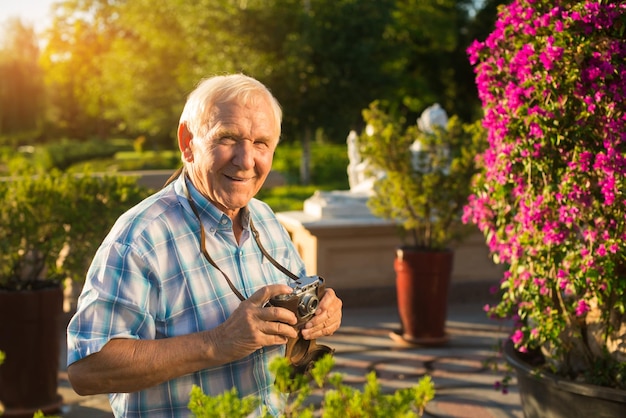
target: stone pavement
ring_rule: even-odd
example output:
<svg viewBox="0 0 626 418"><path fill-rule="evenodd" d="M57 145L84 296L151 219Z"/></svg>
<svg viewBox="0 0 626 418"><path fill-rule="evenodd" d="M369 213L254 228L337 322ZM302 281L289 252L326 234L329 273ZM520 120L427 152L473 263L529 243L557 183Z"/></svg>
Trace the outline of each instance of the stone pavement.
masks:
<svg viewBox="0 0 626 418"><path fill-rule="evenodd" d="M450 338L445 346L433 348L411 346L396 342L389 337L390 332L401 328L395 305L369 308L345 308L342 326L336 334L319 341L336 349L336 365L333 371L344 374L344 382L360 386L365 380L365 375L372 370L376 371L383 390L390 391L415 385L422 375L429 374L435 383L436 393L434 400L428 404L424 417L475 418L523 418L515 379L511 383L508 395L494 389L494 383L503 377L485 366L484 362L493 356L498 339L506 337L507 329L487 319L480 302L467 302L453 303L448 309L447 331ZM60 386L59 391L64 399L64 409L61 415L65 418L113 418L106 395L80 397L73 392L68 382L64 368L59 372Z"/></svg>

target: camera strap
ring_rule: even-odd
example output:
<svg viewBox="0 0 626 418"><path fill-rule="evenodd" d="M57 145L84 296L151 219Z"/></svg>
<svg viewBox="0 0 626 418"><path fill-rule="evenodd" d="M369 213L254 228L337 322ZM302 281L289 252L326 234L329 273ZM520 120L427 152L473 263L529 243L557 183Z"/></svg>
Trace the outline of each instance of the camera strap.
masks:
<svg viewBox="0 0 626 418"><path fill-rule="evenodd" d="M196 206L188 190L185 177L183 180L186 197L194 214L196 217L200 226L200 245L202 254L208 262L222 274L230 288L242 302L246 299L234 285L228 276L215 262L211 257L207 250L205 241L206 235L204 227L202 223ZM254 225L251 216L250 218L250 228L255 241L264 257L266 257L276 268L293 280L298 281L299 278L275 260L266 250L262 244L260 238L260 234ZM165 187L181 175L185 176L185 172L184 168L179 168L168 180L163 187Z"/></svg>
<svg viewBox="0 0 626 418"><path fill-rule="evenodd" d="M333 355L334 349L325 345L317 344L316 340L304 340L299 330L297 338L289 338L285 350L285 355L289 360L292 368L291 377L293 378L297 375L301 375L310 376L310 371L317 360L328 354ZM241 293L234 285L226 273L216 264L207 251L205 242L206 234L199 213L187 187L186 178L183 178L183 187L190 206L196 217L200 226L200 245L202 254L208 262L222 274L233 293L243 302L246 298ZM288 270L274 259L266 250L261 242L259 233L250 217L250 229L255 240L262 254L278 269L293 280L299 282L299 277ZM167 181L164 186L165 187L181 175L185 176L185 172L184 168L179 168Z"/></svg>

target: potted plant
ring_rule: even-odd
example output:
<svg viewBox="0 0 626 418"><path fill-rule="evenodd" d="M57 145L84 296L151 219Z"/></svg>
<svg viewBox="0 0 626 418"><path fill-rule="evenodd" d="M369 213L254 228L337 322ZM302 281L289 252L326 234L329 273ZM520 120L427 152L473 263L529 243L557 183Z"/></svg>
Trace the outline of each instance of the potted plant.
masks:
<svg viewBox="0 0 626 418"><path fill-rule="evenodd" d="M533 368L542 372L545 381L559 381L560 389L578 382L608 387L601 394L615 405L615 415L601 415L602 407L592 406L590 396L580 396L581 402L563 398L541 388L543 399L525 402L532 394L521 393L526 416L584 416L589 407L596 408L589 416L621 416L626 408L626 256L626 155L626 6L625 2L516 0L500 10L495 29L484 42L475 42L468 51L476 73L476 79L485 114L483 122L488 131L489 147L482 156L482 168L466 208L465 221L476 225L484 234L495 262L508 267L501 283L501 298L498 304L486 308L491 316L516 320L510 340L517 353L538 354L539 365ZM559 406L546 404L548 398L558 399ZM581 392L598 393L587 385ZM520 390L526 385L519 372Z"/></svg>
<svg viewBox="0 0 626 418"><path fill-rule="evenodd" d="M59 322L63 307L63 283L66 278L83 279L89 261L98 245L121 212L144 196L133 178L115 176L99 178L88 174L76 175L55 171L37 174L23 171L0 181L0 198L3 203L0 207L0 315L0 347L6 354L6 361L0 369L0 399L4 405L6 417L32 417L37 410L50 414L58 410L62 401L57 392L57 381L59 354Z"/></svg>
<svg viewBox="0 0 626 418"><path fill-rule="evenodd" d="M362 112L367 128L358 138L359 152L371 171L378 174L374 182L368 204L373 214L396 223L405 244L398 249L394 264L399 312L402 325L401 333L391 333L392 338L419 344L440 345L447 341L445 330L448 290L453 264L453 251L449 246L468 231L461 224L462 209L470 192L470 180L477 169L474 159L486 145L484 131L479 123L464 124L455 116L442 118L445 122L427 124L429 112L424 113L417 123L407 123L404 117L393 115L382 108L378 101ZM428 109L442 112L436 106Z"/></svg>

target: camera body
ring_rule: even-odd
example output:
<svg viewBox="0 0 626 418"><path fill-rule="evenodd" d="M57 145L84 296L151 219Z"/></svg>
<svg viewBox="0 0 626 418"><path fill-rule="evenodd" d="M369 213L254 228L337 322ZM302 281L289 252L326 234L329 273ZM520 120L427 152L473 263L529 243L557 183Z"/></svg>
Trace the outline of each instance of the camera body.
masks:
<svg viewBox="0 0 626 418"><path fill-rule="evenodd" d="M290 284L293 290L292 293L279 295L274 297L269 300L269 305L288 309L296 315L297 321L296 328L300 328L309 320L313 317L319 304L319 300L323 297L325 290L324 278L317 276L306 276Z"/></svg>

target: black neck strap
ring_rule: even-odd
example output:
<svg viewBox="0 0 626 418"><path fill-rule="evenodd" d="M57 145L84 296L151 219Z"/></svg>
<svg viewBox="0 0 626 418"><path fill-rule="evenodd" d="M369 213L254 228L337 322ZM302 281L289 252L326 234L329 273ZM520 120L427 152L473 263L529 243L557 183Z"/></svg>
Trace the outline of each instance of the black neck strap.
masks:
<svg viewBox="0 0 626 418"><path fill-rule="evenodd" d="M230 288L241 301L247 299L236 288L230 279L226 274L215 262L211 257L206 248L206 236L204 227L195 204L187 188L186 184L184 184L185 193L191 208L198 221L200 228L200 245L202 254L208 262L222 274ZM276 261L266 250L262 244L260 239L260 235L253 223L250 216L250 228L256 243L264 256L278 269L293 280L298 281L298 277ZM165 187L181 175L185 176L185 172L184 168L179 168L167 181L164 186ZM182 182L186 182L185 177Z"/></svg>

